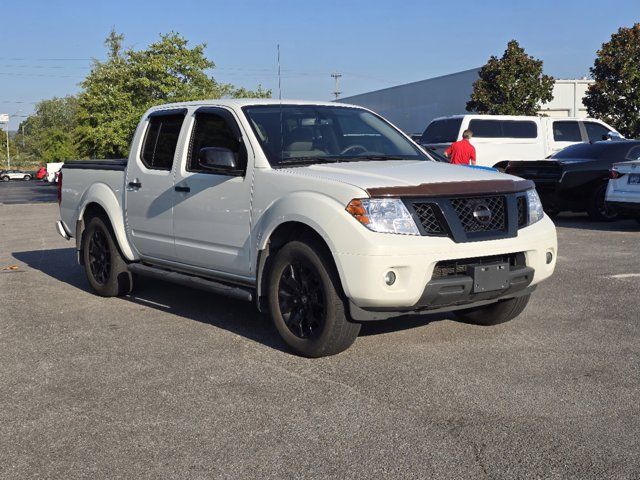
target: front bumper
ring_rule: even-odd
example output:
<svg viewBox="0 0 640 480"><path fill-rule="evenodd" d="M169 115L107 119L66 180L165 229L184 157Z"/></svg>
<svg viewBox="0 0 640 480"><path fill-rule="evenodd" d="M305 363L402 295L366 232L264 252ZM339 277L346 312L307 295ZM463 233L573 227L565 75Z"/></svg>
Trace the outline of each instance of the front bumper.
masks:
<svg viewBox="0 0 640 480"><path fill-rule="evenodd" d="M532 287L550 276L555 268L557 249L556 231L552 221L546 215L542 220L530 226L520 229L516 237L485 241L457 243L448 238L407 236L371 233L377 244L376 251L371 254L336 254L335 258L345 293L353 306L366 311L388 311L405 312L444 307L451 309L458 305L470 306L473 302L509 298L522 289ZM493 256L520 253L524 255L529 278L525 282L513 281L519 289L486 293L490 296L469 293L469 280L457 278L457 285L449 289L439 280L430 284L437 263L442 261ZM395 284L388 286L384 280L385 274L392 270L396 276ZM551 262L547 263L547 253L551 254Z"/></svg>

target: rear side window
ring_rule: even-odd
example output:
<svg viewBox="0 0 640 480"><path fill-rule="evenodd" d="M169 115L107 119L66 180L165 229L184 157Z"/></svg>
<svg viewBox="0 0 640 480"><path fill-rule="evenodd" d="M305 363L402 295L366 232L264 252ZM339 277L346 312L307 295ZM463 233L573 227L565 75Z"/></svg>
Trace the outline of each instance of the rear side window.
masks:
<svg viewBox="0 0 640 480"><path fill-rule="evenodd" d="M475 119L470 121L469 128L473 133L473 137L484 138L529 138L533 139L537 138L537 124L532 121L508 120L495 120Z"/></svg>
<svg viewBox="0 0 640 480"><path fill-rule="evenodd" d="M141 160L147 168L157 170L171 170L180 131L184 118L184 114L170 114L154 116L149 119L149 123L143 147Z"/></svg>
<svg viewBox="0 0 640 480"><path fill-rule="evenodd" d="M590 142L594 142L603 140L607 140L607 135L611 130L602 125L598 123L594 122L584 122L584 126L589 140Z"/></svg>
<svg viewBox="0 0 640 480"><path fill-rule="evenodd" d="M555 141L578 142L582 142L582 139L578 122L576 121L557 121L553 123L553 135Z"/></svg>
<svg viewBox="0 0 640 480"><path fill-rule="evenodd" d="M451 119L445 119L432 121L427 127L422 136L420 142L424 144L443 143L448 143L455 142L457 139L462 121L462 118L453 118Z"/></svg>

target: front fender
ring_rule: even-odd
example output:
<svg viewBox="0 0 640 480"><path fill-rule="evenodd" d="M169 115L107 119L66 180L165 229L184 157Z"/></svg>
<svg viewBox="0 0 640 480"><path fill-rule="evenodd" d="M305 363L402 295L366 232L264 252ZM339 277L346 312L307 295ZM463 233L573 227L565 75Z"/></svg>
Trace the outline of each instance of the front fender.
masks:
<svg viewBox="0 0 640 480"><path fill-rule="evenodd" d="M78 205L75 218L82 219L88 205L94 203L99 205L106 213L109 219L121 252L127 260L134 261L139 259L131 247L126 236L122 207L118 199L112 189L106 183L94 183L87 189ZM80 237L75 240L80 243Z"/></svg>
<svg viewBox="0 0 640 480"><path fill-rule="evenodd" d="M358 230L363 229L351 216L345 209L346 207L331 197L319 193L309 192L296 192L280 199L269 206L262 215L254 228L257 251L264 251L273 232L281 225L288 222L297 222L305 225L312 229L321 236L329 248L338 271L345 294L349 296L348 286L345 280L345 275L337 253L351 250L350 245L358 242ZM260 277L263 272L257 272Z"/></svg>

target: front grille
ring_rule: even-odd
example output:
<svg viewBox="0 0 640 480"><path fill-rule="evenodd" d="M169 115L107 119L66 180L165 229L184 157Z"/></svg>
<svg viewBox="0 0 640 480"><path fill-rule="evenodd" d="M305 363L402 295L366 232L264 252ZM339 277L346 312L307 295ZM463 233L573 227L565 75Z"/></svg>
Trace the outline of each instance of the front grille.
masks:
<svg viewBox="0 0 640 480"><path fill-rule="evenodd" d="M524 196L517 197L518 220L518 228L526 226L527 220L527 214L526 197Z"/></svg>
<svg viewBox="0 0 640 480"><path fill-rule="evenodd" d="M436 213L436 208L438 208L435 204L429 203L414 203L413 208L419 219L424 231L428 235L441 235L445 233L445 231Z"/></svg>
<svg viewBox="0 0 640 480"><path fill-rule="evenodd" d="M505 196L487 196L485 197L479 197L452 199L451 204L459 218L465 232L479 232L502 231L506 230ZM485 215L488 209L489 215Z"/></svg>
<svg viewBox="0 0 640 480"><path fill-rule="evenodd" d="M439 278L457 275L466 275L469 267L485 264L504 263L508 263L511 268L526 266L526 259L523 252L510 254L452 260L441 261L436 264L433 274L433 278Z"/></svg>

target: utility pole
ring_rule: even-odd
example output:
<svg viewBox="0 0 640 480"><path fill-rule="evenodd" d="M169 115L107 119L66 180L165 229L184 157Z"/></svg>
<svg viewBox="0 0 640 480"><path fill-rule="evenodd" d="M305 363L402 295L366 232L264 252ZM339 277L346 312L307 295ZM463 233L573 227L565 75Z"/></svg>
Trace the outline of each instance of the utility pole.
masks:
<svg viewBox="0 0 640 480"><path fill-rule="evenodd" d="M331 74L331 77L334 78L335 82L335 89L333 93L335 97L335 100L339 100L339 96L342 92L339 91L339 80L342 76L342 74L335 72Z"/></svg>

